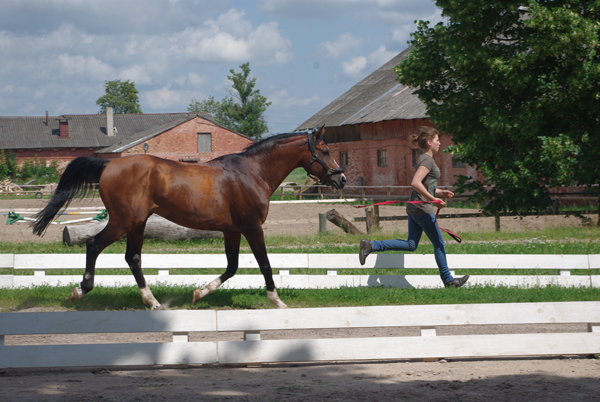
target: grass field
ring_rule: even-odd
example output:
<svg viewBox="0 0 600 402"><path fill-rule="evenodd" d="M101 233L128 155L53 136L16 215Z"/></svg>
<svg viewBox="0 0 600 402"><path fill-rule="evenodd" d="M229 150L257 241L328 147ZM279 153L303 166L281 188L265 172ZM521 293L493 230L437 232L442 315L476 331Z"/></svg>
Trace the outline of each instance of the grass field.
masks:
<svg viewBox="0 0 600 402"><path fill-rule="evenodd" d="M291 307L318 307L341 306L518 302L583 301L600 300L600 288L567 288L555 286L527 288L474 286L460 289L418 289L362 288L303 290L297 289L279 289L280 297ZM582 228L558 228L533 233L482 232L462 234L465 242L458 244L448 240L447 254L600 254L600 228L593 226ZM32 289L0 290L0 311L18 311L35 307L81 310L105 310L144 309L137 287L117 288L96 287L94 291L75 303L66 300L72 289L65 287L37 287ZM152 288L157 299L175 309L271 308L264 290L218 290L192 307L191 296L194 287L171 287L158 286ZM360 237L342 233L300 237L288 236L266 237L266 244L270 253L358 253ZM146 240L144 247L144 253L196 253L201 254L224 253L223 239L208 239L199 241L169 242ZM85 246L70 247L58 242L46 243L0 244L0 253L85 253ZM472 275L483 274L556 275L555 270L481 270L457 271L457 275L468 274ZM369 274L391 274L408 275L423 274L438 275L437 270L405 270L369 270ZM125 253L125 241L119 241L107 249L105 253ZM418 253L433 253L431 245L425 237L418 249ZM98 276L105 273L130 275L129 270L98 270ZM572 271L572 275L600 275L600 270ZM0 275L32 273L0 268ZM365 274L362 270L341 270L339 274ZM297 271L291 273L304 274L325 274L317 270ZM52 274L74 274L73 270L52 270ZM171 274L194 274L195 270L176 270ZM376 239L389 237L390 233L380 233L369 237ZM243 269L239 274L259 274L258 270ZM202 270L203 274L219 275L221 270ZM242 253L250 253L247 243L242 241ZM145 274L157 274L152 270L145 270ZM400 238L405 233L395 233Z"/></svg>

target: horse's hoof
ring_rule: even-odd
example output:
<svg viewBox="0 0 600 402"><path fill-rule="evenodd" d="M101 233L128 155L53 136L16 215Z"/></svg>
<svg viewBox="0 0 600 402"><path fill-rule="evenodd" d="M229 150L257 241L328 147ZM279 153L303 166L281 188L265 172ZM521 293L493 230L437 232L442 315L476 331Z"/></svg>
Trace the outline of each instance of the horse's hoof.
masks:
<svg viewBox="0 0 600 402"><path fill-rule="evenodd" d="M168 309L161 305L155 305L157 306L152 306L151 309L152 311L157 310L168 310Z"/></svg>
<svg viewBox="0 0 600 402"><path fill-rule="evenodd" d="M193 293L193 299L192 304L195 304L195 302L202 298L201 292L200 289L195 289Z"/></svg>
<svg viewBox="0 0 600 402"><path fill-rule="evenodd" d="M83 293L81 289L82 288L75 288L73 289L70 295L70 302L73 302L83 297Z"/></svg>

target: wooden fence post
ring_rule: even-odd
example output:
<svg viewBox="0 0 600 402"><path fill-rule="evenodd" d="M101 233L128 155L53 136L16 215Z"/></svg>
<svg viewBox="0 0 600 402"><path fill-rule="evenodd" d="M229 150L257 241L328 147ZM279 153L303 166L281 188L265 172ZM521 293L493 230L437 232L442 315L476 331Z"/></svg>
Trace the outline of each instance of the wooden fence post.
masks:
<svg viewBox="0 0 600 402"><path fill-rule="evenodd" d="M373 227L377 229L380 229L380 217L379 206L377 205L376 204L373 208L374 213L373 214Z"/></svg>
<svg viewBox="0 0 600 402"><path fill-rule="evenodd" d="M374 217L373 208L367 208L366 211L366 225L367 233L371 233L374 229Z"/></svg>
<svg viewBox="0 0 600 402"><path fill-rule="evenodd" d="M327 229L326 225L327 221L327 214L325 213L319 213L319 233L323 234L327 233Z"/></svg>
<svg viewBox="0 0 600 402"><path fill-rule="evenodd" d="M495 231L499 232L500 230L500 217L499 215L495 215Z"/></svg>

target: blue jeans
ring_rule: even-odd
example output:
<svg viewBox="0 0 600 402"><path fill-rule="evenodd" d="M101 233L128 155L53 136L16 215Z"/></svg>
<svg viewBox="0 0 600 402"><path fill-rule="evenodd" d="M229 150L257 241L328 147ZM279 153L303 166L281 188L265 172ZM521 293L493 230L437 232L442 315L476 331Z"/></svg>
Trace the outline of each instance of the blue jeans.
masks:
<svg viewBox="0 0 600 402"><path fill-rule="evenodd" d="M441 232L439 228L436 224L436 219L435 214L423 215L414 215L408 214L408 240L395 239L371 242L373 252L390 250L415 251L417 248L423 232L427 235L434 247L434 251L435 259L439 269L441 279L445 285L453 279L448 267L445 250L445 243Z"/></svg>

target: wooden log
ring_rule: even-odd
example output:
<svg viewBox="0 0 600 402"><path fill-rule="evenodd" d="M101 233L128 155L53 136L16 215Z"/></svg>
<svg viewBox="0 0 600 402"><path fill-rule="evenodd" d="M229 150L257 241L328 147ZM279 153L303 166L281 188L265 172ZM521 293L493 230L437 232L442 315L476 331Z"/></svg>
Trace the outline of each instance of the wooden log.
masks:
<svg viewBox="0 0 600 402"><path fill-rule="evenodd" d="M222 232L190 229L176 224L156 215L152 215L147 222L144 238L153 238L168 241L213 238L223 237ZM63 233L63 242L70 246L83 243L100 232L106 226L107 222L98 222L94 221L83 225L77 225L65 226Z"/></svg>
<svg viewBox="0 0 600 402"><path fill-rule="evenodd" d="M328 211L326 215L327 220L328 220L334 224L339 227L347 233L352 234L358 234L362 233L358 228L349 221L342 216L338 214L336 210L332 209L333 210Z"/></svg>

